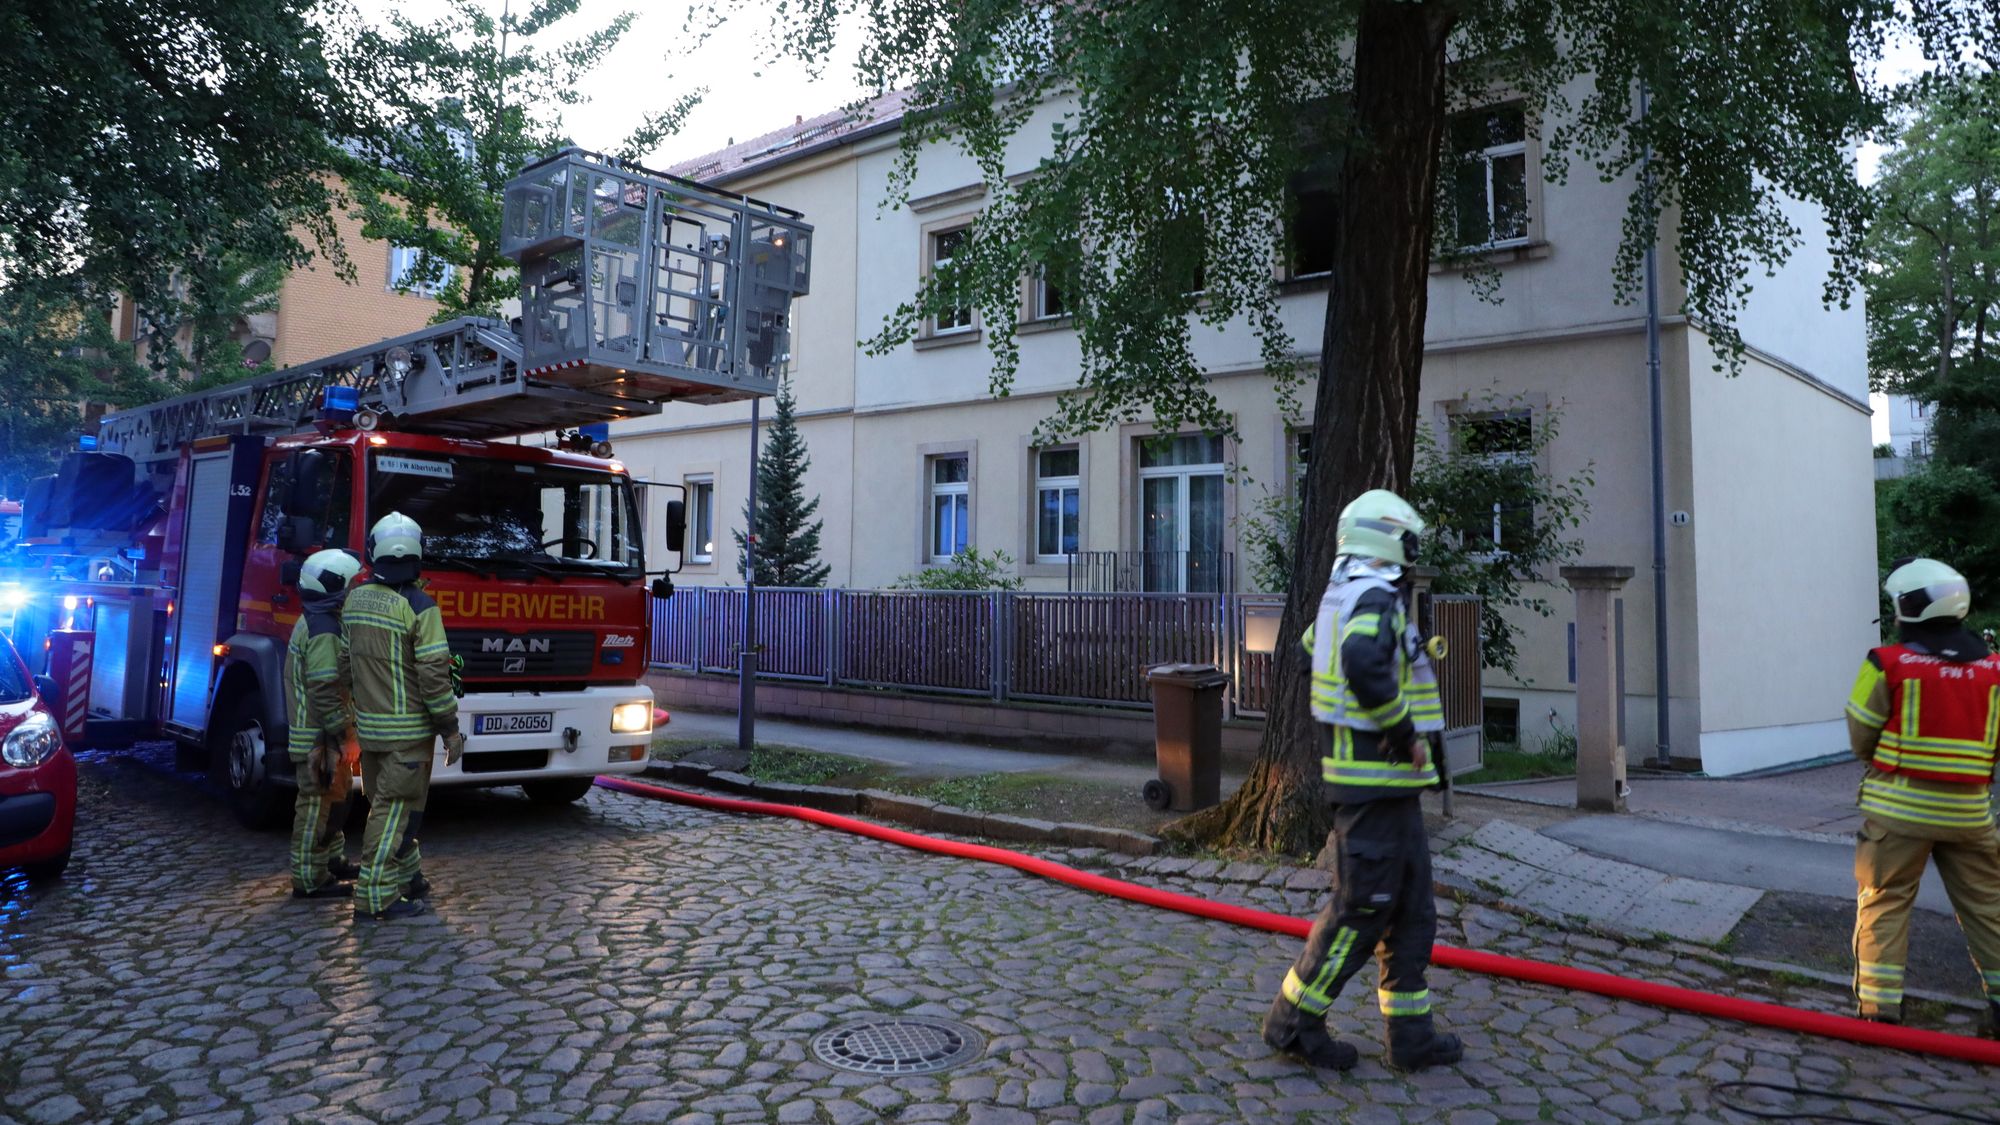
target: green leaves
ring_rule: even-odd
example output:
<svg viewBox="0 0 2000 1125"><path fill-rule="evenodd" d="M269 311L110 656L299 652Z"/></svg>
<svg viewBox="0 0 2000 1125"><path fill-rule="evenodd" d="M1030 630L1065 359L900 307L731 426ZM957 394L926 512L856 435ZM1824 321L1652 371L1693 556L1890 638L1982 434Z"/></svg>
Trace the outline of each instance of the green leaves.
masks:
<svg viewBox="0 0 2000 1125"><path fill-rule="evenodd" d="M579 79L597 66L624 37L634 17L630 11L574 38L551 40L553 30L578 10L581 0L543 0L496 17L481 0L451 0L444 14L426 25L392 11L387 31L370 36L385 124L370 144L359 148L345 165L366 236L420 251L403 287L436 293L440 321L467 314L497 316L503 302L518 295L517 270L500 252L501 197L505 184L524 164L572 143L561 124L562 110L586 102ZM697 100L690 94L649 116L635 135L617 148L621 155L636 156L673 132Z"/></svg>

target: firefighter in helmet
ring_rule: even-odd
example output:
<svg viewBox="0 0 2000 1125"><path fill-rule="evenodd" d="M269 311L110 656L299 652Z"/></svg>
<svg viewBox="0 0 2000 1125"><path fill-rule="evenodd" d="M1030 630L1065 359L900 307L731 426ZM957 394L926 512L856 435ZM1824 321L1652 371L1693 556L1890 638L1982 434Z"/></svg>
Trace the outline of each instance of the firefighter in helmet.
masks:
<svg viewBox="0 0 2000 1125"><path fill-rule="evenodd" d="M1963 624L1971 603L1969 584L1958 572L1936 560L1912 557L1895 563L1884 584L1898 624L1898 643L1873 649L1864 660L1846 707L1852 752L1869 764L1857 800L1864 817L1856 848L1855 988L1860 1017L1891 1023L1901 1022L1910 914L1927 861L1934 860L1982 978L1988 1010L1984 1033L2000 1039L2000 847L1991 800L2000 716L2000 659Z"/></svg>
<svg viewBox="0 0 2000 1125"><path fill-rule="evenodd" d="M1425 977L1436 924L1429 847L1418 794L1438 781L1427 734L1444 728L1435 677L1414 625L1405 568L1412 564L1424 523L1412 506L1392 492L1372 489L1351 502L1339 515L1336 564L1304 644L1312 655L1311 711L1326 730L1322 773L1335 809L1330 843L1338 859L1338 888L1318 917L1263 1022L1263 1037L1272 1048L1298 1055L1314 1065L1343 1071L1357 1063L1357 1049L1329 1035L1325 1015L1351 976L1379 952L1378 1007L1385 1018L1389 1065L1407 1072L1460 1060L1463 1047L1456 1036L1435 1031Z"/></svg>
<svg viewBox="0 0 2000 1125"><path fill-rule="evenodd" d="M322 550L308 557L301 566L297 582L302 611L290 637L284 671L289 711L288 749L298 786L290 849L293 895L302 898L346 897L359 870L345 858L345 825L352 778L348 746L353 738L348 658L339 618L350 586L363 567L359 559L344 550Z"/></svg>
<svg viewBox="0 0 2000 1125"><path fill-rule="evenodd" d="M349 594L342 623L352 669L355 717L362 754L362 775L370 806L354 905L356 920L400 918L423 913L429 888L420 871L419 836L438 736L447 736L451 752L462 742L457 731L457 703L451 687L451 657L437 605L418 583L422 553L421 528L408 517L393 511L376 522L367 536L367 553L374 573Z"/></svg>

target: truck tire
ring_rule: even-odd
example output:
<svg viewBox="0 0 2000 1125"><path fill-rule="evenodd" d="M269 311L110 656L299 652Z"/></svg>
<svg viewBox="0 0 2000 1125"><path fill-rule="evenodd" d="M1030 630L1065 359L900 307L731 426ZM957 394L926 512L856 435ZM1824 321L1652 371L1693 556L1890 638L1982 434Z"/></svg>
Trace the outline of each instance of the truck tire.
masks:
<svg viewBox="0 0 2000 1125"><path fill-rule="evenodd" d="M592 789L594 779L590 777L572 777L523 782L521 787L532 802L547 805L559 805L572 803L582 799Z"/></svg>
<svg viewBox="0 0 2000 1125"><path fill-rule="evenodd" d="M294 804L291 792L275 784L267 774L253 785L254 764L267 750L261 694L254 688L237 693L217 709L220 721L210 725L210 778L222 788L233 813L245 827L261 830L286 827Z"/></svg>

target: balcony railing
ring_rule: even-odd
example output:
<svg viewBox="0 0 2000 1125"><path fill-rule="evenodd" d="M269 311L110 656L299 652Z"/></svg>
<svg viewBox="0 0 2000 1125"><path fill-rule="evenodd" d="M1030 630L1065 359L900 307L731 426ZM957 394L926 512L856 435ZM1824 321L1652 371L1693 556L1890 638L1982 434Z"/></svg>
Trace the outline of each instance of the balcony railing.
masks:
<svg viewBox="0 0 2000 1125"><path fill-rule="evenodd" d="M1095 551L1068 555L1068 591L1099 593L1222 593L1233 590L1233 554L1219 551Z"/></svg>

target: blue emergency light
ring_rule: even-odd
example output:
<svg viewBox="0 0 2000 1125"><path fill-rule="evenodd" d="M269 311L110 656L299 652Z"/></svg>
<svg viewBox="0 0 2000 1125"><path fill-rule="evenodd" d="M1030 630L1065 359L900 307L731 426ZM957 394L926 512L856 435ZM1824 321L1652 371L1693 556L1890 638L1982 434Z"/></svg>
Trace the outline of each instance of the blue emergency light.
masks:
<svg viewBox="0 0 2000 1125"><path fill-rule="evenodd" d="M609 438L609 422L604 422L581 425L577 431L584 437L594 442L607 442Z"/></svg>
<svg viewBox="0 0 2000 1125"><path fill-rule="evenodd" d="M85 452L96 451L98 447L98 436L91 434L79 435L78 442L78 449Z"/></svg>
<svg viewBox="0 0 2000 1125"><path fill-rule="evenodd" d="M324 388L323 403L319 416L320 420L338 425L350 425L359 408L359 393L356 387L332 385Z"/></svg>

